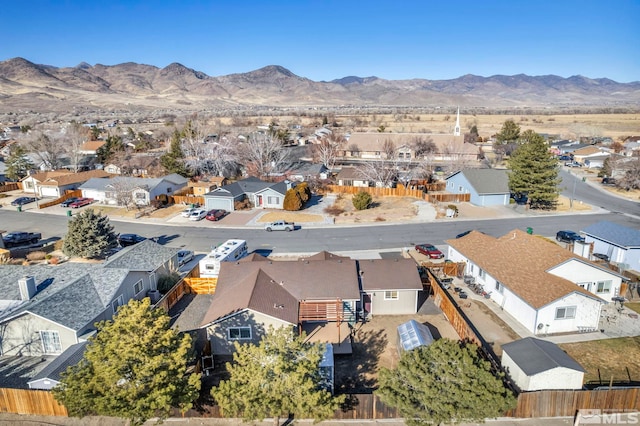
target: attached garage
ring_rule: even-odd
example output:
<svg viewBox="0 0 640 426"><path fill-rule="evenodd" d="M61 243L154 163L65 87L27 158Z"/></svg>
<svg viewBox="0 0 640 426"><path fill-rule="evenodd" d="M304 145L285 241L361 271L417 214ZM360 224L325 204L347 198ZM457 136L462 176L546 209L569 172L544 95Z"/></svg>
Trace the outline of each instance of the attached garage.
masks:
<svg viewBox="0 0 640 426"><path fill-rule="evenodd" d="M234 211L234 204L233 199L229 198L215 197L205 197L205 207L207 210L218 209L222 209L228 211Z"/></svg>
<svg viewBox="0 0 640 426"><path fill-rule="evenodd" d="M41 185L40 188L40 195L43 197L53 197L57 198L60 197L59 188L56 186L49 186Z"/></svg>

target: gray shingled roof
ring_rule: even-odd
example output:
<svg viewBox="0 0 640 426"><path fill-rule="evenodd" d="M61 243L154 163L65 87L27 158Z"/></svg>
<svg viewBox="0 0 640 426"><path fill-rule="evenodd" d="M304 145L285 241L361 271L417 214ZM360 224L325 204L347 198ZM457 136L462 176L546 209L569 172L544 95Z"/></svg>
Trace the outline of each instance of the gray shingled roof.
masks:
<svg viewBox="0 0 640 426"><path fill-rule="evenodd" d="M61 379L61 373L66 371L68 367L77 365L83 358L88 342L86 341L75 344L71 346L61 354L54 359L44 368L31 379L29 383L44 379L50 379L59 382Z"/></svg>
<svg viewBox="0 0 640 426"><path fill-rule="evenodd" d="M559 367L563 367L581 372L585 371L581 365L562 350L554 343L530 337L529 337L508 343L502 346L502 350L517 364L524 373L530 376Z"/></svg>
<svg viewBox="0 0 640 426"><path fill-rule="evenodd" d="M158 178L141 178L137 177L119 176L111 179L95 178L91 178L78 188L81 189L105 190L121 181L128 187L143 187L151 190L164 181L168 181L174 184L181 185L186 185L187 179L177 174L172 174Z"/></svg>
<svg viewBox="0 0 640 426"><path fill-rule="evenodd" d="M376 290L422 290L423 287L416 263L413 259L370 259L370 260L358 260L359 274L361 277L363 290L369 291Z"/></svg>
<svg viewBox="0 0 640 426"><path fill-rule="evenodd" d="M204 195L228 198L235 198L243 194L253 194L268 188L273 189L278 192L284 194L286 193L286 185L282 183L265 182L255 177L250 177L239 181L216 189ZM283 192L281 186L285 187Z"/></svg>
<svg viewBox="0 0 640 426"><path fill-rule="evenodd" d="M465 176L465 177L479 195L492 194L509 194L510 192L508 185L508 171L503 169L468 169L458 172Z"/></svg>
<svg viewBox="0 0 640 426"><path fill-rule="evenodd" d="M178 248L171 248L160 245L149 239L125 248L109 258L105 264L105 268L122 268L135 271L153 271L176 255L181 250Z"/></svg>
<svg viewBox="0 0 640 426"><path fill-rule="evenodd" d="M640 248L640 230L635 229L607 221L602 221L589 226L582 230L583 233L596 239L604 241L620 247L629 248Z"/></svg>

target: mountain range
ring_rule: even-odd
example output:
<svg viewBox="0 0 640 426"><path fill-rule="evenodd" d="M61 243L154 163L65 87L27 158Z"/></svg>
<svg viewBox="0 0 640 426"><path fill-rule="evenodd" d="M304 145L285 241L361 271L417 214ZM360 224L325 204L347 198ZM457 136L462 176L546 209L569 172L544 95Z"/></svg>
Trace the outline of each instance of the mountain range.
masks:
<svg viewBox="0 0 640 426"><path fill-rule="evenodd" d="M82 63L74 67L58 67L36 64L22 58L14 58L0 62L0 113L13 110L50 111L69 111L75 108L111 110L121 109L188 110L210 110L269 106L273 107L392 106L426 107L453 106L480 108L498 108L529 107L553 109L571 107L614 108L636 108L640 103L640 81L622 84L606 78L591 79L580 75L566 78L557 76L499 75L484 77L469 74L450 80L411 79L407 80L387 80L375 77L363 77L350 76L330 81L315 81L299 76L280 66L268 66L254 71L220 76L211 76L178 63L173 63L163 68L130 62L111 66Z"/></svg>

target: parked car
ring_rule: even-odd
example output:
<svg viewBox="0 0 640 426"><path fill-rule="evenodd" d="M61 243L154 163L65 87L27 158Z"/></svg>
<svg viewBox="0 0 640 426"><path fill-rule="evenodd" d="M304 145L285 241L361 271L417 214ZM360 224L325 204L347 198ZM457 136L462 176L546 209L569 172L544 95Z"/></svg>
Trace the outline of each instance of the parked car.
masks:
<svg viewBox="0 0 640 426"><path fill-rule="evenodd" d="M439 259L444 258L444 254L432 244L419 244L415 246L415 250L420 253L425 255L433 259Z"/></svg>
<svg viewBox="0 0 640 426"><path fill-rule="evenodd" d="M467 235L472 232L472 230L469 230L465 231L461 233L456 235L455 237L456 239L461 238Z"/></svg>
<svg viewBox="0 0 640 426"><path fill-rule="evenodd" d="M609 185L614 186L616 185L616 181L615 178L609 177L604 177L601 182L604 185Z"/></svg>
<svg viewBox="0 0 640 426"><path fill-rule="evenodd" d="M206 215L206 219L212 221L217 221L223 218L227 214L226 210L220 209L213 209L215 210L210 210Z"/></svg>
<svg viewBox="0 0 640 426"><path fill-rule="evenodd" d="M198 221L204 219L207 214L206 210L202 209L196 209L189 215L189 220L196 221Z"/></svg>
<svg viewBox="0 0 640 426"><path fill-rule="evenodd" d="M73 203L79 200L79 198L77 197L72 197L60 203L60 206L63 207L68 207Z"/></svg>
<svg viewBox="0 0 640 426"><path fill-rule="evenodd" d="M557 232L556 236L556 240L560 242L571 243L577 241L584 242L585 238L581 236L577 233L573 231L567 230L562 230Z"/></svg>
<svg viewBox="0 0 640 426"><path fill-rule="evenodd" d="M187 250L180 250L177 255L178 263L179 267L189 262L194 258L194 254L193 251Z"/></svg>
<svg viewBox="0 0 640 426"><path fill-rule="evenodd" d="M117 238L119 244L123 247L131 246L147 239L146 237L143 237L137 234L120 234Z"/></svg>
<svg viewBox="0 0 640 426"><path fill-rule="evenodd" d="M198 209L194 207L195 208L188 208L182 211L181 213L182 217L189 218L192 213Z"/></svg>
<svg viewBox="0 0 640 426"><path fill-rule="evenodd" d="M569 155L561 155L560 157L559 155L559 160L562 161L572 161L572 157Z"/></svg>
<svg viewBox="0 0 640 426"><path fill-rule="evenodd" d="M277 220L279 221L272 222L265 225L265 230L269 232L274 231L284 231L289 232L296 229L295 223L282 220Z"/></svg>
<svg viewBox="0 0 640 426"><path fill-rule="evenodd" d="M582 164L576 161L572 161L568 162L565 162L564 166L565 165L567 167L582 167Z"/></svg>
<svg viewBox="0 0 640 426"><path fill-rule="evenodd" d="M20 206L34 202L37 199L34 197L19 197L12 201L11 204L13 206Z"/></svg>
<svg viewBox="0 0 640 426"><path fill-rule="evenodd" d="M93 200L92 198L86 198L82 197L75 201L70 204L69 207L74 208L79 208L90 204L94 201Z"/></svg>

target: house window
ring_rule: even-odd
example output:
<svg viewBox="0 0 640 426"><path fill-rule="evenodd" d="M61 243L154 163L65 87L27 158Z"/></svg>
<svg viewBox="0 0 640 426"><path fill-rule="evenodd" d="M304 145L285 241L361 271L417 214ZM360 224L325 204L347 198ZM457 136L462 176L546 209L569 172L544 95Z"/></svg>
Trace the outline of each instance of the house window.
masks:
<svg viewBox="0 0 640 426"><path fill-rule="evenodd" d="M384 296L384 300L397 300L399 299L399 295L398 291L385 291Z"/></svg>
<svg viewBox="0 0 640 426"><path fill-rule="evenodd" d="M374 155L379 157L380 155L380 151L376 151L375 153L376 154Z"/></svg>
<svg viewBox="0 0 640 426"><path fill-rule="evenodd" d="M343 180L343 186L353 186L353 180Z"/></svg>
<svg viewBox="0 0 640 426"><path fill-rule="evenodd" d="M590 282L580 282L576 284L578 285L578 286L587 290L587 291L591 291L591 287L592 283Z"/></svg>
<svg viewBox="0 0 640 426"><path fill-rule="evenodd" d="M279 197L275 196L268 196L267 199L267 203L271 205L275 205L279 204Z"/></svg>
<svg viewBox="0 0 640 426"><path fill-rule="evenodd" d="M62 353L62 347L58 331L40 331L41 338L43 345L43 349L44 353Z"/></svg>
<svg viewBox="0 0 640 426"><path fill-rule="evenodd" d="M167 189L167 193L171 193L172 191L172 187L168 187Z"/></svg>
<svg viewBox="0 0 640 426"><path fill-rule="evenodd" d="M233 327L228 329L227 328L228 334L228 340L247 340L251 339L251 327Z"/></svg>
<svg viewBox="0 0 640 426"><path fill-rule="evenodd" d="M575 318L576 308L575 306L572 306L568 307L561 307L556 309L555 319L571 319Z"/></svg>
<svg viewBox="0 0 640 426"><path fill-rule="evenodd" d="M134 284L134 294L137 295L143 290L143 282L144 281L140 280Z"/></svg>
<svg viewBox="0 0 640 426"><path fill-rule="evenodd" d="M498 293L503 294L504 291L504 287L500 282L496 281L495 285L495 289Z"/></svg>
<svg viewBox="0 0 640 426"><path fill-rule="evenodd" d="M605 281L599 281L597 282L596 291L597 294L604 293L610 293L612 284L612 280L607 280Z"/></svg>
<svg viewBox="0 0 640 426"><path fill-rule="evenodd" d="M486 278L486 274L484 270L483 269L479 269L479 271L478 276L482 279L484 280Z"/></svg>
<svg viewBox="0 0 640 426"><path fill-rule="evenodd" d="M124 305L124 299L122 295L119 295L112 303L113 314L116 314L120 306Z"/></svg>
<svg viewBox="0 0 640 426"><path fill-rule="evenodd" d="M139 193L135 193L136 200L137 199L146 199L146 194L143 192L137 192Z"/></svg>
<svg viewBox="0 0 640 426"><path fill-rule="evenodd" d="M404 153L398 153L398 159L403 159L404 157Z"/></svg>
<svg viewBox="0 0 640 426"><path fill-rule="evenodd" d="M34 187L33 182L29 181L25 181L26 187L28 189L33 189Z"/></svg>

